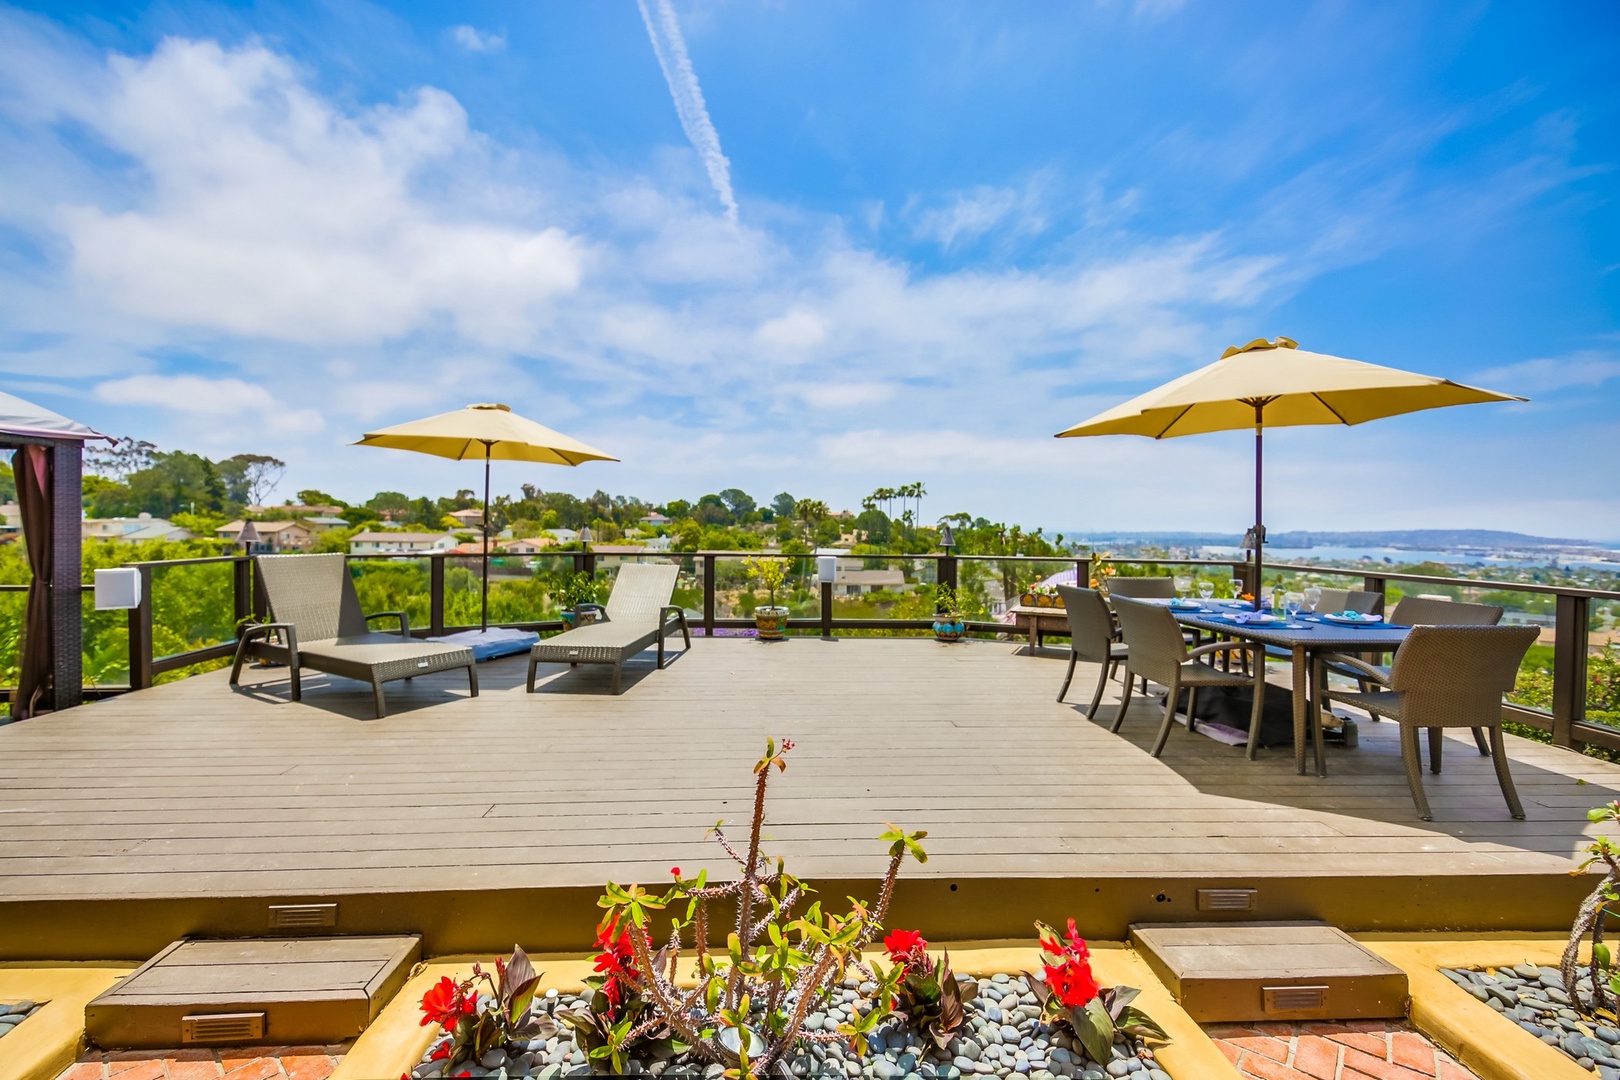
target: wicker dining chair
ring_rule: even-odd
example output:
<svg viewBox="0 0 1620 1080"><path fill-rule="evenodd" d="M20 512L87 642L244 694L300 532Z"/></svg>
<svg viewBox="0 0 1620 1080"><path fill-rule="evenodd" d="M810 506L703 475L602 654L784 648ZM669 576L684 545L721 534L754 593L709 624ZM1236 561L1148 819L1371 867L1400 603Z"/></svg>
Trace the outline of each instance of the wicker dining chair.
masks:
<svg viewBox="0 0 1620 1080"><path fill-rule="evenodd" d="M1473 626L1498 624L1505 610L1500 606L1450 601L1421 596L1406 596L1399 600L1388 622L1396 626ZM1336 660L1323 660L1323 671L1356 680L1362 693L1369 692L1374 684L1386 684L1391 670L1387 665L1370 664L1362 655L1363 664L1353 667ZM1474 731L1474 739L1480 754L1488 756L1490 752L1486 731L1479 729ZM1372 679L1365 673L1368 666L1379 675Z"/></svg>
<svg viewBox="0 0 1620 1080"><path fill-rule="evenodd" d="M1070 632L1070 652L1068 668L1056 701L1062 703L1072 681L1077 662L1095 663L1101 666L1092 700L1086 714L1088 719L1095 717L1106 684L1118 665L1128 660L1128 648L1118 640L1111 612L1099 591L1060 584L1056 588L1063 601Z"/></svg>
<svg viewBox="0 0 1620 1080"><path fill-rule="evenodd" d="M1346 611L1353 611L1362 614L1381 614L1384 606L1385 595L1379 592L1320 587L1321 595L1315 610L1319 613L1338 613Z"/></svg>
<svg viewBox="0 0 1620 1080"><path fill-rule="evenodd" d="M1107 582L1109 595L1140 599L1167 599L1177 596L1173 577L1110 577Z"/></svg>
<svg viewBox="0 0 1620 1080"><path fill-rule="evenodd" d="M1470 727L1478 737L1488 728L1497 780L1514 819L1526 817L1511 779L1501 726L1503 695L1513 689L1523 657L1540 634L1534 626L1452 625L1415 625L1404 640L1387 672L1350 655L1333 654L1323 658L1356 670L1378 688L1364 692L1326 689L1320 695L1321 700L1342 702L1394 720L1400 724L1402 758L1411 792L1422 820L1433 820L1423 786L1421 753L1417 736L1419 729L1428 729L1431 772L1440 774L1444 727Z"/></svg>
<svg viewBox="0 0 1620 1080"><path fill-rule="evenodd" d="M1220 670L1198 659L1222 651L1253 653L1257 646L1246 641L1221 641L1189 649L1180 626L1166 607L1113 595L1113 604L1128 653L1124 677L1125 689L1111 731L1118 732L1130 701L1132 676L1141 676L1168 687L1164 716L1151 753L1157 758L1162 753L1172 727L1180 690L1185 687L1190 691L1187 711L1189 732L1194 729L1197 692L1202 687L1253 686L1254 700L1247 746L1247 758L1254 759L1258 747L1265 682L1263 661L1255 655L1252 675Z"/></svg>

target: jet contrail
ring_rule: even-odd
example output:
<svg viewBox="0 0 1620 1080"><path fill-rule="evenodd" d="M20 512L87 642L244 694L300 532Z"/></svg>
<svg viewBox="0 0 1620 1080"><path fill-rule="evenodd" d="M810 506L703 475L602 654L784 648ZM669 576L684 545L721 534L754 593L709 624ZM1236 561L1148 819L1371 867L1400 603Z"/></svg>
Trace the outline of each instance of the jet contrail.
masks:
<svg viewBox="0 0 1620 1080"><path fill-rule="evenodd" d="M718 135L710 119L697 76L693 68L670 0L653 0L657 8L656 21L647 0L637 0L651 42L669 88L684 132L702 159L711 182L730 221L736 223L738 210L731 186L729 162L722 151Z"/></svg>

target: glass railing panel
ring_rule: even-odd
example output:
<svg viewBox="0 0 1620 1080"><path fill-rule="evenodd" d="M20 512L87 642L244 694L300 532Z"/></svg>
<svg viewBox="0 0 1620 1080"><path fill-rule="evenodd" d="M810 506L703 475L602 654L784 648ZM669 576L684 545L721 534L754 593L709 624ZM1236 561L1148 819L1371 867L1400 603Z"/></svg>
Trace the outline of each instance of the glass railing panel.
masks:
<svg viewBox="0 0 1620 1080"><path fill-rule="evenodd" d="M770 597L745 564L748 557L784 559L788 564L787 578L777 591L776 603L789 609L791 619L819 618L820 610L816 559L812 556L780 556L740 552L715 556L715 618L720 619L752 619L755 607L770 603ZM700 594L698 601L699 611L702 603Z"/></svg>
<svg viewBox="0 0 1620 1080"><path fill-rule="evenodd" d="M154 565L151 574L151 597L153 658L162 659L235 639L235 570L232 561Z"/></svg>
<svg viewBox="0 0 1620 1080"><path fill-rule="evenodd" d="M128 628L130 612L123 610L96 610L93 591L85 590L81 594L82 642L82 684L88 688L127 687L130 681ZM234 623L228 631L228 640L235 637Z"/></svg>
<svg viewBox="0 0 1620 1080"><path fill-rule="evenodd" d="M412 630L430 627L430 582L431 566L428 558L405 556L349 559L347 565L353 579L362 610L368 614L391 611L404 611ZM393 624L379 621L375 628L381 630L393 629ZM476 585L474 585L473 622L477 621ZM452 622L447 609L446 622Z"/></svg>
<svg viewBox="0 0 1620 1080"><path fill-rule="evenodd" d="M26 584L0 590L0 687L14 688L19 680L21 640L26 606ZM0 695L0 717L10 717L9 702L6 695Z"/></svg>
<svg viewBox="0 0 1620 1080"><path fill-rule="evenodd" d="M1620 728L1620 600L1591 600L1586 642L1587 652L1586 720Z"/></svg>
<svg viewBox="0 0 1620 1080"><path fill-rule="evenodd" d="M937 584L938 560L899 556L863 556L838 557L832 588L832 614L835 619L902 621L931 619L935 609L935 588ZM878 628L858 632L870 635L927 633L916 629L904 630L897 627L893 630ZM819 617L819 602L810 616Z"/></svg>

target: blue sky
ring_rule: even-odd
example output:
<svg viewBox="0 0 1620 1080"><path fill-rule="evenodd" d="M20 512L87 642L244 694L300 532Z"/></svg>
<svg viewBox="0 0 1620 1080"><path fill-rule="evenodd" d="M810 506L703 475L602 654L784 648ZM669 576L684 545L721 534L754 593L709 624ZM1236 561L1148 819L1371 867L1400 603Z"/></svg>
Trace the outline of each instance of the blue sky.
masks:
<svg viewBox="0 0 1620 1080"><path fill-rule="evenodd" d="M1271 528L1496 527L1550 535L1620 538L1612 459L1620 429L1620 10L1611 3L772 3L606 0L588 4L133 3L0 5L0 386L109 431L215 455L269 451L290 461L287 484L361 499L380 487L429 494L472 483L474 467L346 445L366 430L475 401L496 400L624 458L575 470L502 467L496 484L677 498L729 486L853 505L874 486L924 480L930 516L961 510L1063 530L1241 528L1249 515L1250 436L1053 441L1051 434L1257 336L1290 335L1308 349L1425 371L1532 397L1532 403L1417 414L1361 427L1277 430L1267 441Z"/></svg>

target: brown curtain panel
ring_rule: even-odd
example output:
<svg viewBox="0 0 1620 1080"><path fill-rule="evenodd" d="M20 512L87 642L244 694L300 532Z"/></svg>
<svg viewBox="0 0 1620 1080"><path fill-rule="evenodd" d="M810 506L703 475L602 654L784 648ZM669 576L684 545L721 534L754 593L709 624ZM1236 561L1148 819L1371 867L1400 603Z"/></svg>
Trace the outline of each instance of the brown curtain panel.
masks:
<svg viewBox="0 0 1620 1080"><path fill-rule="evenodd" d="M52 548L52 480L48 447L38 445L24 445L16 452L13 463L21 521L32 578L28 591L21 646L20 675L12 706L12 715L20 720L51 706L53 694L52 679L50 585L53 575Z"/></svg>

